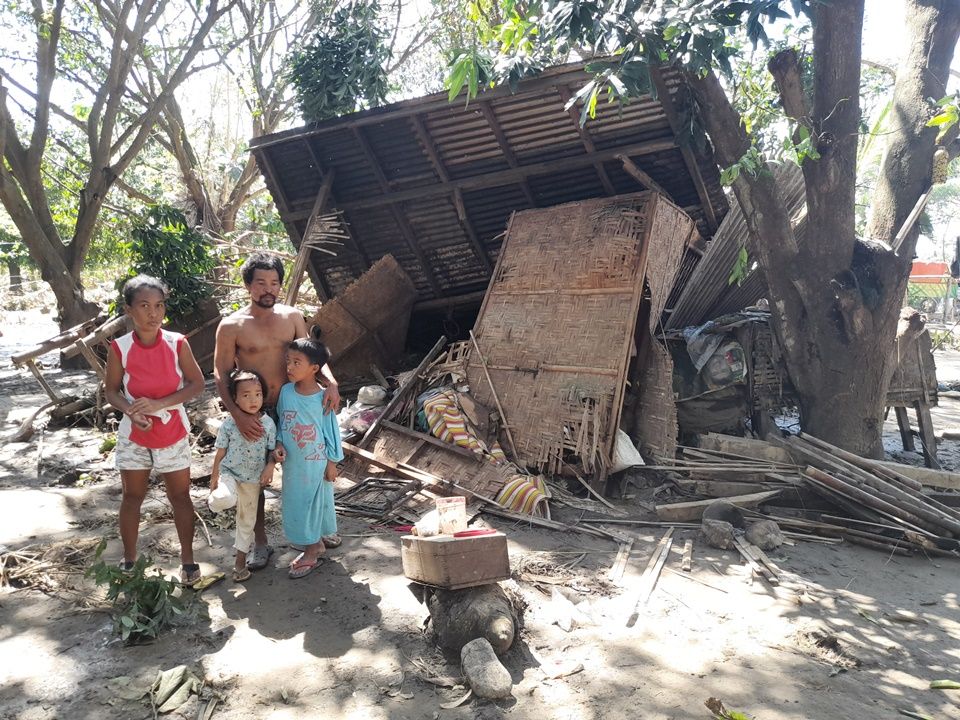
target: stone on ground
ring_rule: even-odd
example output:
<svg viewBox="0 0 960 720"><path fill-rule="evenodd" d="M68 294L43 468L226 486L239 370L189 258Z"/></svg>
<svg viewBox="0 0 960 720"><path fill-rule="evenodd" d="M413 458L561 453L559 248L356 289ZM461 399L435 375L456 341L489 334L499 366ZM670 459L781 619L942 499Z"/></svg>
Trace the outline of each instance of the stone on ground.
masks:
<svg viewBox="0 0 960 720"><path fill-rule="evenodd" d="M479 697L490 699L504 698L510 696L512 691L512 680L508 671L500 662L490 643L484 638L478 638L462 646L461 655L462 671L474 693Z"/></svg>

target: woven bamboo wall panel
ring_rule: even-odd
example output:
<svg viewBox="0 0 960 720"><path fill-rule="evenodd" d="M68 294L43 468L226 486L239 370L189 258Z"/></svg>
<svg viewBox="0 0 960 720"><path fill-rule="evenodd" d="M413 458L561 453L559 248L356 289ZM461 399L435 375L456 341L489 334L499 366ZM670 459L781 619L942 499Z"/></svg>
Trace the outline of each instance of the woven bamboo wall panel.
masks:
<svg viewBox="0 0 960 720"><path fill-rule="evenodd" d="M694 221L685 213L671 203L658 201L649 237L649 245L646 269L646 280L650 290L651 310L649 324L651 332L656 331L682 262L685 248L693 238L692 234L697 232Z"/></svg>
<svg viewBox="0 0 960 720"><path fill-rule="evenodd" d="M651 288L661 308L672 284L694 222L667 200L653 193L639 193L517 213L511 220L497 266L474 330L515 440L519 463L551 472L559 471L562 458L577 457L588 472L606 473L621 412L625 379L645 279L650 262L658 275ZM467 371L471 388L478 401L492 407L495 403L478 359L472 355Z"/></svg>
<svg viewBox="0 0 960 720"><path fill-rule="evenodd" d="M533 369L545 364L604 369L615 377L622 359L622 341L613 344L610 339L623 335L625 309L632 304L635 290L619 294L589 295L542 295L524 296L493 294L489 296L481 330L484 338L482 347L488 366ZM566 328L575 329L576 335L568 334Z"/></svg>
<svg viewBox="0 0 960 720"><path fill-rule="evenodd" d="M668 350L658 342L654 341L651 346L650 356L642 377L637 418L636 434L639 439L638 447L644 455L664 459L672 459L676 453L678 429L677 412L672 385L673 363L672 358Z"/></svg>
<svg viewBox="0 0 960 720"><path fill-rule="evenodd" d="M642 193L634 196L621 196L625 199L616 205L599 205L611 200L567 204L545 210L517 212L510 226L510 234L524 240L514 244L499 265L491 285L500 293L527 291L584 290L626 288L628 293L633 290L642 245L636 241L645 235L653 193Z"/></svg>
<svg viewBox="0 0 960 720"><path fill-rule="evenodd" d="M331 365L337 378L341 380L368 375L371 362L385 369L392 368L403 350L416 290L412 281L391 255L386 255L337 297L323 305L314 317L308 319L308 325L318 325L322 330L322 337L331 352Z"/></svg>

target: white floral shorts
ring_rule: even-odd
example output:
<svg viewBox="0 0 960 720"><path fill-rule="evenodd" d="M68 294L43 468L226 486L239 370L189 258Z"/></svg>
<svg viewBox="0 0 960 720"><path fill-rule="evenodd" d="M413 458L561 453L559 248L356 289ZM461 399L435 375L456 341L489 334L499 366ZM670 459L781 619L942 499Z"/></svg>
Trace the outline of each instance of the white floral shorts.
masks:
<svg viewBox="0 0 960 720"><path fill-rule="evenodd" d="M148 470L152 469L159 473L173 472L189 468L191 464L191 453L189 437L185 435L183 439L165 448L153 449L144 447L133 442L128 438L119 438L115 450L115 461L117 470Z"/></svg>

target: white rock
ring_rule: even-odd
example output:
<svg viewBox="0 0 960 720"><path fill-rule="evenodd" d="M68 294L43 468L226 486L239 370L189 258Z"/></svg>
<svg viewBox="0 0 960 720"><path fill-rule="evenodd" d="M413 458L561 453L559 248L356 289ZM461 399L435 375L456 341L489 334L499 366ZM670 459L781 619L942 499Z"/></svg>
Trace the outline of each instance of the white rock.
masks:
<svg viewBox="0 0 960 720"><path fill-rule="evenodd" d="M504 698L510 696L512 691L512 680L510 674L497 657L489 641L484 638L476 638L462 647L461 654L461 660L463 673L474 693L479 697L491 699Z"/></svg>

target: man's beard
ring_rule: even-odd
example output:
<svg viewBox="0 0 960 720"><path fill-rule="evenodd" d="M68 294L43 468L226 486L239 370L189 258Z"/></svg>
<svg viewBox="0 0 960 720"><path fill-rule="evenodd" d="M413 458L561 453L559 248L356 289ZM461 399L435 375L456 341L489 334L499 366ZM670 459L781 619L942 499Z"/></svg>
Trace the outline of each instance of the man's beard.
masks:
<svg viewBox="0 0 960 720"><path fill-rule="evenodd" d="M264 294L254 301L254 305L255 304L263 308L271 308L275 305L276 301L276 297L272 295L268 294Z"/></svg>

